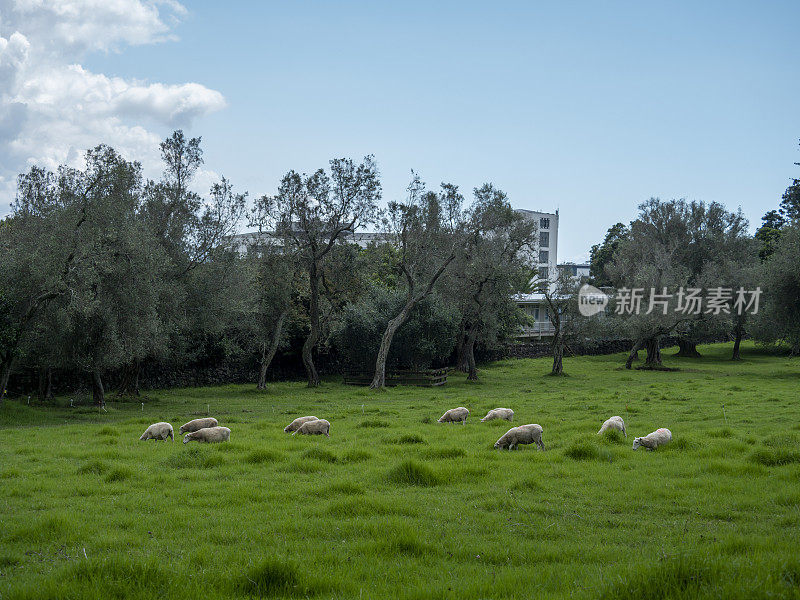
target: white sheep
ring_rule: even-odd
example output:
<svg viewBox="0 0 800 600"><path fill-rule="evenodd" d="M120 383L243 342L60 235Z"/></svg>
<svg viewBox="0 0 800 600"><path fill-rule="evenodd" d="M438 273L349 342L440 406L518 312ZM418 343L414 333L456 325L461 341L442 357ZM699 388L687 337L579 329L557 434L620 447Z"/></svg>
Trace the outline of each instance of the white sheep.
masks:
<svg viewBox="0 0 800 600"><path fill-rule="evenodd" d="M185 435L182 442L185 444L192 440L205 443L217 443L227 441L229 440L231 431L228 427L217 426L216 427L212 427L200 429L194 432L190 432Z"/></svg>
<svg viewBox="0 0 800 600"><path fill-rule="evenodd" d="M320 420L315 416L305 416L294 419L284 430L285 433L288 433L296 431L300 428L300 426L306 422Z"/></svg>
<svg viewBox="0 0 800 600"><path fill-rule="evenodd" d="M301 435L325 435L326 437L330 437L329 433L330 429L330 423L324 419L316 419L318 420L307 421L300 426L292 435L300 434Z"/></svg>
<svg viewBox="0 0 800 600"><path fill-rule="evenodd" d="M481 422L484 422L496 419L502 419L510 422L513 421L514 413L513 409L503 408L497 408L489 411L485 417L481 419Z"/></svg>
<svg viewBox="0 0 800 600"><path fill-rule="evenodd" d="M599 435L611 430L617 430L622 431L626 438L627 436L625 424L623 420L620 416L613 416L604 422L601 428L598 432L598 436Z"/></svg>
<svg viewBox="0 0 800 600"><path fill-rule="evenodd" d="M509 429L494 445L494 449L500 449L507 448L510 450L514 449L520 444L528 444L535 443L543 451L546 449L542 439L543 428L537 424L528 424Z"/></svg>
<svg viewBox="0 0 800 600"><path fill-rule="evenodd" d="M469 414L469 410L464 407L459 407L446 411L437 421L441 423L448 422L462 422L462 425L465 425L467 418Z"/></svg>
<svg viewBox="0 0 800 600"><path fill-rule="evenodd" d="M210 417L206 418L202 418L191 420L180 427L179 434L198 431L200 429L219 426L216 418Z"/></svg>
<svg viewBox="0 0 800 600"><path fill-rule="evenodd" d="M633 440L633 450L644 447L652 451L653 450L668 443L672 440L672 435L669 429L664 428L660 428L644 437L638 437Z"/></svg>
<svg viewBox="0 0 800 600"><path fill-rule="evenodd" d="M168 438L174 441L173 428L170 423L164 422L157 422L149 426L139 439L141 440L160 439L164 441Z"/></svg>

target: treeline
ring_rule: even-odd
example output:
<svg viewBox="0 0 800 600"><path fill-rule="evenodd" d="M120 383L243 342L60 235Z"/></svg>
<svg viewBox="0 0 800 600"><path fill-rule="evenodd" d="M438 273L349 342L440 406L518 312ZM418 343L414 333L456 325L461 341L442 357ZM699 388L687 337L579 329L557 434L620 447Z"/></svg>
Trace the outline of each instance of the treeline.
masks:
<svg viewBox="0 0 800 600"><path fill-rule="evenodd" d="M488 184L475 190L469 206L456 186L446 183L433 192L415 175L405 198L380 209L381 187L377 166L371 156L360 162L340 158L310 175L288 172L274 195L257 198L251 203L224 178L203 197L192 191L192 179L203 161L200 140L176 131L160 145L164 171L160 181L144 180L139 163L128 161L110 147L100 146L86 153L85 170L62 166L55 173L35 166L20 177L11 215L0 223L0 394L5 394L12 373L39 372L41 396L51 397L53 372L77 375L91 386L94 402L103 405L108 380L118 382L114 393L138 395L141 366L151 364L182 366L256 357L260 365L257 386L263 388L276 353L298 350L310 387L320 384L315 359L319 349L334 349L344 368L374 373L372 388L384 386L386 369L427 367L456 355L459 367L476 379L475 345L490 346L514 334L524 320L511 295L529 289L532 274L527 257L535 255L536 223L515 213L504 193ZM364 249L350 241L356 228L376 228L385 234ZM262 233L243 242L233 235L245 223Z"/></svg>
<svg viewBox="0 0 800 600"><path fill-rule="evenodd" d="M680 200L662 201L654 198L640 205L638 217L628 225L617 223L609 229L603 242L591 248L592 284L616 291L610 318L594 324L593 334L633 340L626 366L630 368L641 350L646 351L644 368L662 368L660 341L665 335L678 339L679 357L698 358L697 344L703 340L728 338L735 341L731 359L740 360L740 342L747 336L766 346L787 346L792 355L800 354L800 180L794 178L784 194L777 209L768 211L754 237L749 234L747 221L740 212L729 212L722 204ZM586 320L567 327L564 336L589 335ZM631 290L644 290L638 315L633 311ZM568 301L564 301L565 310L576 310ZM619 315L620 301L629 303ZM650 296L654 296L657 302L650 304Z"/></svg>

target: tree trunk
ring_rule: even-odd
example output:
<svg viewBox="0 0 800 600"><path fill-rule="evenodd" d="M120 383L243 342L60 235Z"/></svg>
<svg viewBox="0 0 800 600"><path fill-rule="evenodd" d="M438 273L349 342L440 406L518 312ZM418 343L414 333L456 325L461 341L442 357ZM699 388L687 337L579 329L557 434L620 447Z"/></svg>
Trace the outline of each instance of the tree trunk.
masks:
<svg viewBox="0 0 800 600"><path fill-rule="evenodd" d="M140 392L139 387L140 364L138 360L135 360L123 367L122 378L117 391L117 396L129 395L134 396L139 396Z"/></svg>
<svg viewBox="0 0 800 600"><path fill-rule="evenodd" d="M465 346L465 352L467 360L468 374L467 381L477 381L478 379L474 351L475 342L477 335L477 328L472 328L469 333Z"/></svg>
<svg viewBox="0 0 800 600"><path fill-rule="evenodd" d="M678 340L679 351L672 356L678 357L691 358L698 358L702 355L698 352L696 343L680 338Z"/></svg>
<svg viewBox="0 0 800 600"><path fill-rule="evenodd" d="M105 393L100 371L95 369L92 376L92 390L93 400L96 405L101 408L105 408Z"/></svg>
<svg viewBox="0 0 800 600"><path fill-rule="evenodd" d="M310 302L309 307L310 329L309 335L305 341L302 348L302 360L307 373L308 387L317 387L320 383L320 378L313 362L313 358L312 353L316 346L320 336L319 295L319 280L317 270L317 266L313 265L310 276Z"/></svg>
<svg viewBox="0 0 800 600"><path fill-rule="evenodd" d="M411 310L416 303L415 299L409 297L400 313L394 318L390 320L382 337L381 343L376 361L375 372L373 379L370 385L370 389L381 389L385 387L385 370L388 353L390 349L393 337L397 329L406 321Z"/></svg>
<svg viewBox="0 0 800 600"><path fill-rule="evenodd" d="M456 369L463 372L468 372L469 366L466 350L467 343L466 336L463 331L459 334L457 346Z"/></svg>
<svg viewBox="0 0 800 600"><path fill-rule="evenodd" d="M660 348L660 336L654 336L646 341L645 347L647 353L644 366L648 368L658 367L659 368L663 366Z"/></svg>
<svg viewBox="0 0 800 600"><path fill-rule="evenodd" d="M7 387L11 372L11 360L4 360L0 366L0 405L1 407L7 390Z"/></svg>
<svg viewBox="0 0 800 600"><path fill-rule="evenodd" d="M634 360L638 360L638 351L642 348L644 341L642 340L637 340L631 350L625 364L625 369L631 369L632 363Z"/></svg>
<svg viewBox="0 0 800 600"><path fill-rule="evenodd" d="M39 375L38 396L40 400L51 400L53 396L52 391L52 369L49 367L39 369Z"/></svg>
<svg viewBox="0 0 800 600"><path fill-rule="evenodd" d="M553 366L551 371L551 375L563 375L563 365L564 341L560 326L560 318L558 321L553 323L554 327L554 335L552 344L553 362Z"/></svg>
<svg viewBox="0 0 800 600"><path fill-rule="evenodd" d="M266 343L262 344L262 356L260 368L259 379L257 389L262 390L266 389L266 375L269 367L275 355L279 345L281 336L283 323L288 313L288 309L285 309L279 316L274 327L271 342L268 349Z"/></svg>
<svg viewBox="0 0 800 600"><path fill-rule="evenodd" d="M741 360L740 351L740 346L744 333L744 324L742 318L737 318L734 332L735 334L735 340L731 360Z"/></svg>

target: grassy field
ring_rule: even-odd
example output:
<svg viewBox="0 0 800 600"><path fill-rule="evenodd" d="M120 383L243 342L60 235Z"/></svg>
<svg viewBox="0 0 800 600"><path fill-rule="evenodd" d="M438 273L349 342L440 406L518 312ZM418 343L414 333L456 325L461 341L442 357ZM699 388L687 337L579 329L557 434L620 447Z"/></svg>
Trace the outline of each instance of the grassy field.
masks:
<svg viewBox="0 0 800 600"><path fill-rule="evenodd" d="M107 414L88 408L29 407L12 399L0 410L0 599L29 599L194 597L445 598L800 598L800 361L761 354L748 345L742 363L729 362L730 345L701 347L702 360L666 360L681 372L622 371L622 355L566 359L567 378L548 378L549 360L504 361L482 368L480 384L470 384L458 373L444 389L398 388L379 394L329 381L314 391L299 383L275 384L262 393L247 385L151 392L147 403L111 403ZM232 430L230 443L207 445L137 441L148 424L166 419L176 428L208 409ZM495 452L491 446L510 426L505 422L479 423L486 410L501 406L515 409L515 424L541 423L547 452L528 446L514 452ZM291 419L308 413L331 421L331 438L290 436L281 431ZM654 452L631 450L632 438L660 427L672 429L673 444ZM595 435L604 419L617 413L627 421L628 439ZM443 410L462 405L472 412L466 426L436 423Z"/></svg>

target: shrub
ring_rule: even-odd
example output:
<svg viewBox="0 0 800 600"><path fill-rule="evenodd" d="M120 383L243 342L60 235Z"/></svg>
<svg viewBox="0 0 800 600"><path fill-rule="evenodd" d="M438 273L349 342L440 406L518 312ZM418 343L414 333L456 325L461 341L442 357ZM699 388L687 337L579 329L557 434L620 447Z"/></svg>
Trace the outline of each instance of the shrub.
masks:
<svg viewBox="0 0 800 600"><path fill-rule="evenodd" d="M418 304L412 311L407 321L396 331L387 360L387 369L408 368L428 368L434 361L446 359L454 346L459 316L454 307L435 292ZM333 333L334 343L347 369L370 371L373 367L386 324L398 313L404 301L403 293L374 285L360 300L345 307L339 327Z"/></svg>

